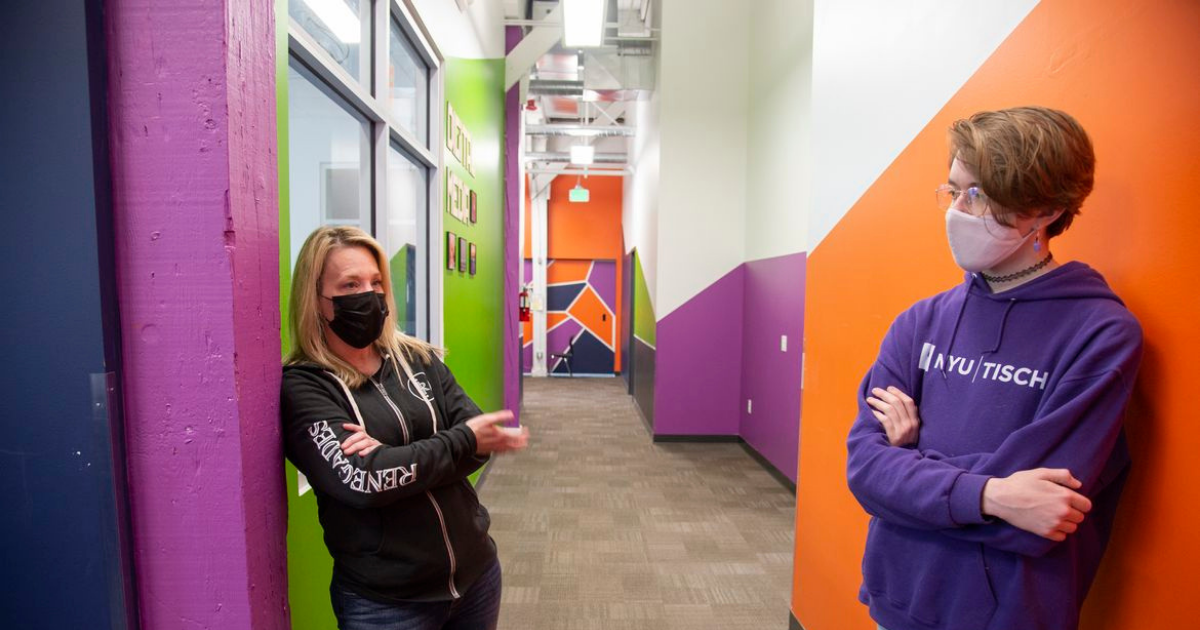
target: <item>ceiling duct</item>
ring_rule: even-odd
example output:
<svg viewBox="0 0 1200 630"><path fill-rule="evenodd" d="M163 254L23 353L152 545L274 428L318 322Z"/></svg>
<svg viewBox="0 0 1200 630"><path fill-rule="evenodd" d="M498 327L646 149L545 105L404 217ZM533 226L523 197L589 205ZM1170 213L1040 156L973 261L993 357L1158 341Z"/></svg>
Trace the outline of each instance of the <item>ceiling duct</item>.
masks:
<svg viewBox="0 0 1200 630"><path fill-rule="evenodd" d="M590 89L619 89L635 91L653 91L656 83L654 54L655 50L652 42L621 41L616 48L591 50L585 53L583 78Z"/></svg>
<svg viewBox="0 0 1200 630"><path fill-rule="evenodd" d="M555 96L582 96L584 89L584 82L580 80L535 79L529 82L528 94L536 96L544 95Z"/></svg>
<svg viewBox="0 0 1200 630"><path fill-rule="evenodd" d="M570 163L571 159L570 153L563 152L545 153L526 152L525 157L526 162L553 162ZM595 153L593 159L593 163L602 164L619 164L623 165L627 163L628 156L622 153Z"/></svg>
<svg viewBox="0 0 1200 630"><path fill-rule="evenodd" d="M572 175L590 177L600 176L617 177L625 177L633 174L633 169L627 166L622 168L602 169L589 168L587 169L575 167L569 168L528 168L525 173L532 174L563 175L569 176Z"/></svg>
<svg viewBox="0 0 1200 630"><path fill-rule="evenodd" d="M528 125L525 130L528 135L587 137L630 137L635 135L635 129L627 127L603 127L599 126L563 124L561 125Z"/></svg>
<svg viewBox="0 0 1200 630"><path fill-rule="evenodd" d="M653 55L654 51L654 42L648 39L644 40L624 39L617 42L618 56L627 57L649 57Z"/></svg>

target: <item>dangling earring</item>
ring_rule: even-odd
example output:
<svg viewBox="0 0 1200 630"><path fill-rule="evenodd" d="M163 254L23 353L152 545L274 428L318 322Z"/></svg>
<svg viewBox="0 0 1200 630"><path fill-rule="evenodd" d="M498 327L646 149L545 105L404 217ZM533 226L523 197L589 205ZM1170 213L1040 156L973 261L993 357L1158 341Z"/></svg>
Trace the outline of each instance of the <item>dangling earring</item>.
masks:
<svg viewBox="0 0 1200 630"><path fill-rule="evenodd" d="M1040 242L1040 228L1036 223L1034 227L1035 231L1035 237L1034 248L1033 248L1035 252L1040 252L1041 247Z"/></svg>

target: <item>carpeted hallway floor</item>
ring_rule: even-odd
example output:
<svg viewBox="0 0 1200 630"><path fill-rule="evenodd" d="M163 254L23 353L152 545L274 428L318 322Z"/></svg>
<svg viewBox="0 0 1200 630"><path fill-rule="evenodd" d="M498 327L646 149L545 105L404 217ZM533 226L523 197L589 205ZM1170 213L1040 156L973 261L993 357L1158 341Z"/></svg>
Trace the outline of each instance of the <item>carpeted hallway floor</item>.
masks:
<svg viewBox="0 0 1200 630"><path fill-rule="evenodd" d="M481 488L481 498L492 514L492 533L498 545L504 573L500 630L651 629L723 630L787 628L792 574L794 497L737 444L653 443L621 379L526 379L523 421L531 429L531 444L524 453L495 459Z"/></svg>

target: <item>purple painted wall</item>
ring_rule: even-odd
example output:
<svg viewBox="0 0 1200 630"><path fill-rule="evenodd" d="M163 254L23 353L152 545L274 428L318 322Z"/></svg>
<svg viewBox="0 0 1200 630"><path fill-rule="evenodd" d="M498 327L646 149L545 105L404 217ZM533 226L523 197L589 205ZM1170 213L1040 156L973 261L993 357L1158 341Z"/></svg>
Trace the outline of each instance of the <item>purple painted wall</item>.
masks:
<svg viewBox="0 0 1200 630"><path fill-rule="evenodd" d="M515 85L507 92L505 104L505 203L504 226L504 306L503 349L504 405L513 412L518 424L520 419L521 361L521 325L518 312L520 284L518 276L522 262L520 255L520 189L521 173L519 161L519 143L522 137L520 127L521 104L519 98L519 85ZM505 31L507 54L523 39L523 28L510 26Z"/></svg>
<svg viewBox="0 0 1200 630"><path fill-rule="evenodd" d="M286 516L278 407L280 368L274 30L272 1L112 0L105 4L109 65L113 187L118 286L125 371L124 390L132 525L142 628L159 628L287 629L285 553Z"/></svg>
<svg viewBox="0 0 1200 630"><path fill-rule="evenodd" d="M657 323L654 410L654 435L718 435L739 436L794 483L797 477L804 314L806 255L802 253L747 262L732 271ZM781 350L781 335L787 335L787 352ZM747 413L747 399L753 400L752 412Z"/></svg>
<svg viewBox="0 0 1200 630"><path fill-rule="evenodd" d="M616 317L616 288L616 265L615 261L596 260L589 275L588 282L599 297Z"/></svg>
<svg viewBox="0 0 1200 630"><path fill-rule="evenodd" d="M789 255L745 263L744 327L742 340L743 368L741 377L740 436L794 483L797 477L801 390L801 363L803 336L806 254ZM787 335L787 352L781 350L781 335ZM747 413L746 399L753 400L752 413Z"/></svg>
<svg viewBox="0 0 1200 630"><path fill-rule="evenodd" d="M547 371L552 373L562 359L551 359L549 355L555 353L564 352L572 339L579 335L583 328L579 323L571 319L566 319L547 332L546 348L547 356Z"/></svg>
<svg viewBox="0 0 1200 630"><path fill-rule="evenodd" d="M655 374L654 435L738 435L740 414L738 410L742 365L743 298L746 267L739 266L657 323L657 345Z"/></svg>

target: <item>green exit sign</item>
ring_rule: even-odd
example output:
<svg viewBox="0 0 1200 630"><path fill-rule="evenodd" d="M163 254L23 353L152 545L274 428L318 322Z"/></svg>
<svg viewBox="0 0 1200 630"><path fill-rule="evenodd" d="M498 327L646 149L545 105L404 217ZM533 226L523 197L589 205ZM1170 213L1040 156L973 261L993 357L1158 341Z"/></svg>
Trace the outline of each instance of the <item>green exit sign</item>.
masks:
<svg viewBox="0 0 1200 630"><path fill-rule="evenodd" d="M590 199L590 191L587 189L580 186L577 186L569 191L569 201L573 203L587 203Z"/></svg>

